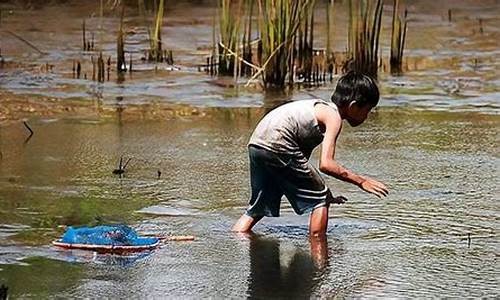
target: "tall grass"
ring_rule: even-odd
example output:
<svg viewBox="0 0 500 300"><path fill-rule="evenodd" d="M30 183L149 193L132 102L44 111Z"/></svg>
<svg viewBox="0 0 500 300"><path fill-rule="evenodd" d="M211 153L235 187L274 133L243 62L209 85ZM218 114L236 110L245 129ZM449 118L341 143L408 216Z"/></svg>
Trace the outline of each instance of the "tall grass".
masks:
<svg viewBox="0 0 500 300"><path fill-rule="evenodd" d="M391 44L390 65L390 69L392 74L401 74L402 70L403 53L405 42L407 27L407 9L405 11L403 20L399 14L399 0L394 0L393 4L392 27Z"/></svg>
<svg viewBox="0 0 500 300"><path fill-rule="evenodd" d="M127 71L126 70L125 56L124 43L124 36L125 36L123 28L124 14L124 6L122 6L122 9L120 19L119 27L117 35L117 72Z"/></svg>
<svg viewBox="0 0 500 300"><path fill-rule="evenodd" d="M332 29L333 31L333 25L334 21L333 17L334 11L334 0L328 0L328 2L326 10L326 52L328 56L331 56L333 52L332 38L333 34Z"/></svg>
<svg viewBox="0 0 500 300"><path fill-rule="evenodd" d="M307 20L314 4L316 0L258 0L259 14L260 16L258 25L262 44L262 58L263 78L264 86L284 87L286 82L286 78L292 73L294 61L294 41L299 27L303 24L302 20L305 16ZM304 34L302 43L307 42L307 34ZM311 29L309 42L311 42L313 35ZM307 22L306 20L304 27L307 33ZM299 47L298 55L300 56L301 47ZM293 81L293 74L288 78ZM306 49L307 45L303 45L302 49Z"/></svg>
<svg viewBox="0 0 500 300"><path fill-rule="evenodd" d="M244 61L249 62L253 61L252 60L252 43L251 45L252 37L252 20L253 16L254 0L245 0L245 9L249 12L245 18L244 29L244 33L242 43L242 55L243 59L240 63L241 74L247 76L251 75L253 71L252 67L244 63Z"/></svg>
<svg viewBox="0 0 500 300"><path fill-rule="evenodd" d="M350 70L355 70L377 77L378 63L379 38L381 27L381 22L383 5L382 0L349 0L348 52L350 57L344 68Z"/></svg>
<svg viewBox="0 0 500 300"><path fill-rule="evenodd" d="M148 29L150 40L150 47L149 60L159 62L163 61L162 41L161 34L161 29L163 20L164 8L164 0L159 0L158 6L155 5L155 10L154 29L152 32Z"/></svg>
<svg viewBox="0 0 500 300"><path fill-rule="evenodd" d="M241 25L243 4L244 0L220 0L220 8L219 25L220 31L218 47L218 73L222 75L235 75L237 66L235 63L240 45L241 33Z"/></svg>

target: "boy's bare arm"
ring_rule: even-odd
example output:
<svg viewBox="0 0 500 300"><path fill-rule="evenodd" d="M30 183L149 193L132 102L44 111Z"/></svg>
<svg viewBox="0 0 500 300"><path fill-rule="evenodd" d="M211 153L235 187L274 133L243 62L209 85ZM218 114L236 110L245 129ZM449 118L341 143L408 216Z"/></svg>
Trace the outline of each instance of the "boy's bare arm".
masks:
<svg viewBox="0 0 500 300"><path fill-rule="evenodd" d="M335 150L337 138L340 132L342 124L342 119L336 110L326 105L319 104L315 106L315 112L318 122L325 127L325 131L320 158L320 171L336 178L356 185L365 191L374 194L379 197L386 196L388 193L387 187L382 183L370 178L359 175L340 165L335 160Z"/></svg>

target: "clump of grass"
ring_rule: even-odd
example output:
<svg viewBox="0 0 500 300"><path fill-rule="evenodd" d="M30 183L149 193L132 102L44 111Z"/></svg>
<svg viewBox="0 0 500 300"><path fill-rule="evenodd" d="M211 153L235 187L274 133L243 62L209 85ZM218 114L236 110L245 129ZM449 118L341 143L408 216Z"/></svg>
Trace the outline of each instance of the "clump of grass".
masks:
<svg viewBox="0 0 500 300"><path fill-rule="evenodd" d="M378 62L379 38L381 27L381 22L383 5L382 0L349 0L349 6L348 47L349 59L346 63L345 70L356 70L360 72L368 74L377 78Z"/></svg>
<svg viewBox="0 0 500 300"><path fill-rule="evenodd" d="M213 26L213 46L211 56L207 57L205 71L211 75L232 75L236 79L242 76L252 76L246 85L261 75L263 83L266 88L282 88L289 84L293 84L295 76L307 83L318 83L325 80L327 69L331 73L333 68L327 68L328 59L328 51L314 49L314 7L317 0L299 0L295 1L281 0L257 0L257 21L258 37L257 41L252 41L252 25L254 0L220 0L219 32L220 30L219 40L215 42L215 20ZM333 12L333 0L328 7Z"/></svg>
<svg viewBox="0 0 500 300"><path fill-rule="evenodd" d="M264 86L271 86L280 88L285 86L287 76L292 83L294 75L290 75L294 65L294 41L298 28L303 24L302 19L309 17L315 2L314 0L297 0L293 1L285 0L258 0L259 12L260 16L259 21L259 28L262 45L262 58L263 78ZM302 57L303 52L308 46L303 44L301 48L299 45L298 58ZM307 41L307 37L305 33L302 42ZM312 31L310 37L310 43L312 40ZM306 31L308 26L304 24ZM301 39L299 37L299 44Z"/></svg>
<svg viewBox="0 0 500 300"><path fill-rule="evenodd" d="M390 69L392 74L400 74L402 71L403 53L405 42L407 27L407 9L405 11L403 20L399 14L399 0L394 0L393 8L392 25L391 49L390 62Z"/></svg>

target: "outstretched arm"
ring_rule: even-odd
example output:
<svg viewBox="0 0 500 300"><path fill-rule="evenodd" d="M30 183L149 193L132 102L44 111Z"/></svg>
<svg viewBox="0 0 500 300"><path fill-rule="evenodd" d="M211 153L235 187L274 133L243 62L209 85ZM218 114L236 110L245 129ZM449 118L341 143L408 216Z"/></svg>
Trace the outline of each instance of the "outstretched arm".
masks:
<svg viewBox="0 0 500 300"><path fill-rule="evenodd" d="M386 196L389 193L387 187L382 183L370 178L359 175L338 164L335 160L335 150L337 138L340 132L342 124L342 120L338 112L327 105L319 104L315 106L315 114L318 121L321 125L325 127L325 133L321 151L319 168L321 172L339 179L356 185L365 191L380 197Z"/></svg>

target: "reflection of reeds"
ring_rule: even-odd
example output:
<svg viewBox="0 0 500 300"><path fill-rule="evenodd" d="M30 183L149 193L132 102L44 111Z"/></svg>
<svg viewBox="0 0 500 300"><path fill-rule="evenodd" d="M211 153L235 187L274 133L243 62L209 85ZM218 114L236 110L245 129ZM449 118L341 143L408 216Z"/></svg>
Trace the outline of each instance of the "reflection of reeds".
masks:
<svg viewBox="0 0 500 300"><path fill-rule="evenodd" d="M350 61L345 65L346 69L356 70L377 77L379 36L381 27L381 21L383 5L382 0L378 0L374 1L370 0L349 0L349 17L348 51L350 56Z"/></svg>
<svg viewBox="0 0 500 300"><path fill-rule="evenodd" d="M392 21L392 31L391 46L390 65L390 69L392 74L400 74L402 70L403 53L406 35L407 27L406 16L407 18L407 10L405 10L404 18L403 21L399 15L399 0L394 0L393 12Z"/></svg>

